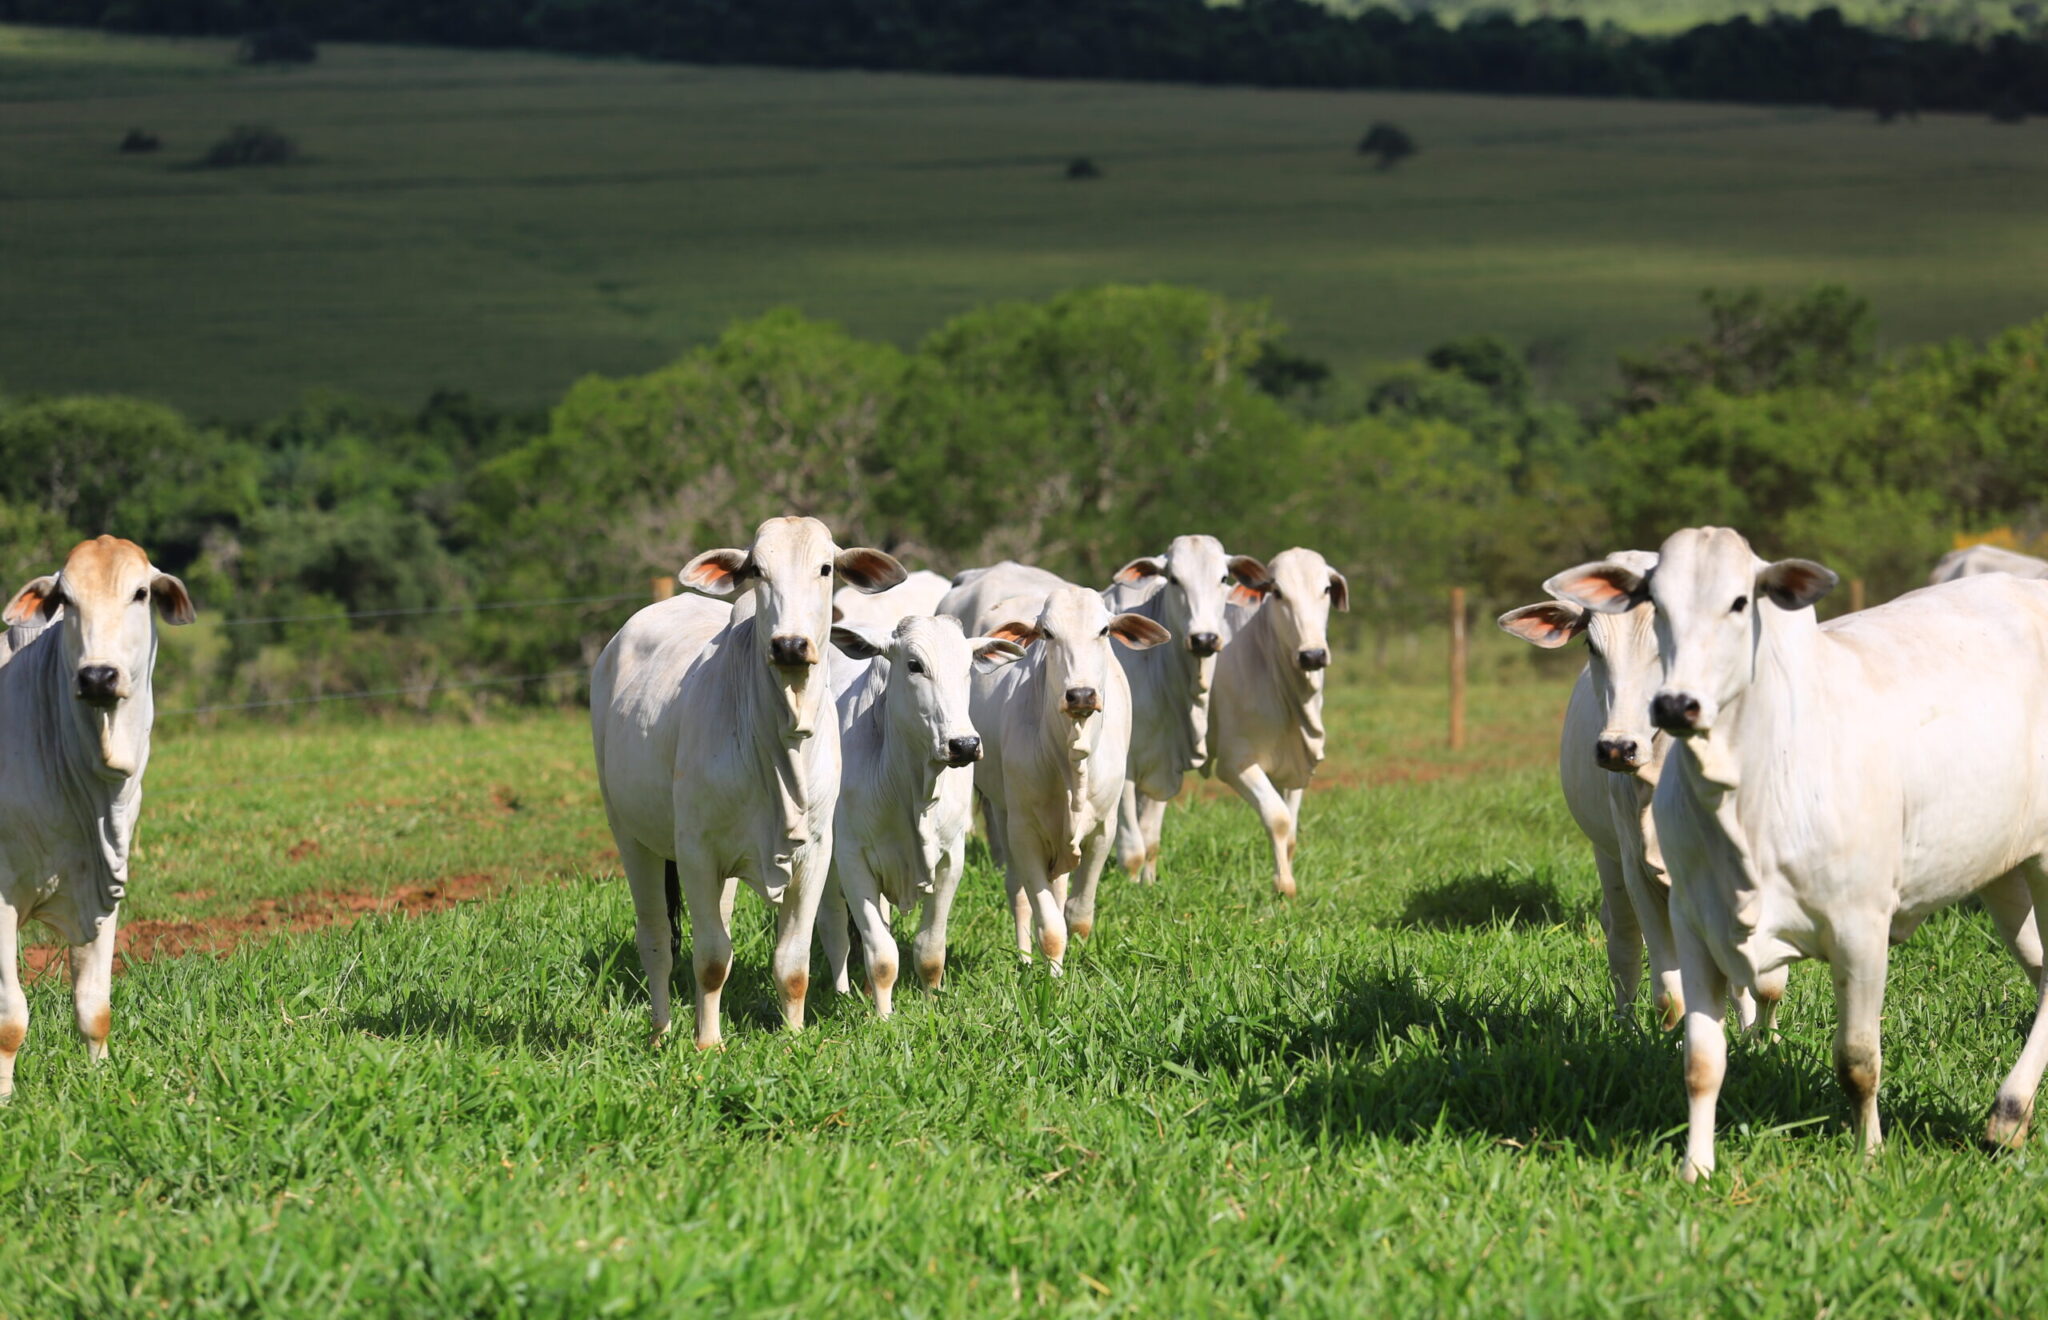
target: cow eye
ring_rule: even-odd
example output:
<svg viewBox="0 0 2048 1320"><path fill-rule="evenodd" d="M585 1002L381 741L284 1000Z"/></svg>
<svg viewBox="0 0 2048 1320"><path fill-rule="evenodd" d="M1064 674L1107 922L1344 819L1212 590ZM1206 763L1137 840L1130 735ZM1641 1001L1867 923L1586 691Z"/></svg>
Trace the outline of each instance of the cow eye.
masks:
<svg viewBox="0 0 2048 1320"><path fill-rule="evenodd" d="M907 661L906 666L909 672L914 675L922 675L927 672L924 664L920 659L912 658Z"/></svg>
<svg viewBox="0 0 2048 1320"><path fill-rule="evenodd" d="M1745 609L1748 603L1748 598L1745 596L1738 596L1731 605L1731 613L1738 614L1742 613Z"/></svg>
<svg viewBox="0 0 2048 1320"><path fill-rule="evenodd" d="M1109 636L1110 630L1109 626L1105 625L1099 634L1099 637L1105 637Z"/></svg>
<svg viewBox="0 0 2048 1320"><path fill-rule="evenodd" d="M821 565L820 576L828 577L832 574L833 566L829 563Z"/></svg>
<svg viewBox="0 0 2048 1320"><path fill-rule="evenodd" d="M140 603L146 601L148 593L146 588L138 588L135 592L133 598L133 602Z"/></svg>

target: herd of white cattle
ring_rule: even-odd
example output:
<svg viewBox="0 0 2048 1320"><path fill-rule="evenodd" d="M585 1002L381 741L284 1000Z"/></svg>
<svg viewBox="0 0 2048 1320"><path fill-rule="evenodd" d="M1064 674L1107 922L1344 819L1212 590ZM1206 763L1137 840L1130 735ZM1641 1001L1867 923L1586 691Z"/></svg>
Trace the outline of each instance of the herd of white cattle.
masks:
<svg viewBox="0 0 2048 1320"><path fill-rule="evenodd" d="M700 553L678 577L692 592L642 609L616 634L591 673L591 714L600 790L629 884L656 1040L670 1027L669 985L688 917L698 1046L717 1045L736 887L744 880L776 909L773 972L787 1025L802 1026L815 928L840 991L857 929L876 1011L888 1015L898 966L890 910L922 909L912 951L921 981L936 988L976 801L1015 916L1018 957L1060 974L1069 935L1088 936L1110 849L1134 882L1156 881L1164 811L1191 771L1222 779L1256 809L1271 839L1276 889L1291 895L1302 795L1322 757L1328 613L1347 608L1347 580L1312 550L1289 549L1264 562L1193 534L1123 567L1104 591L1008 561L946 578L906 570L881 550L841 547L815 518L765 521L749 546ZM1585 638L1590 658L1570 696L1559 762L1566 800L1595 853L1617 1013L1632 1020L1645 947L1666 1027L1682 1022L1690 1125L1682 1173L1691 1180L1714 1168L1714 1111L1726 1066L1725 1002L1749 1030L1769 1032L1794 960L1826 959L1837 993L1836 1067L1867 1149L1879 1145L1880 1016L1889 950L1938 908L1977 894L2037 991L2036 1017L1986 1128L1995 1147L2023 1143L2048 1053L2041 919L2048 883L2048 563L1981 546L1946 557L1925 590L1821 624L1812 608L1837 578L1810 560L1762 561L1736 531L1698 527L1552 576L1547 599L1501 616L1504 630L1544 648ZM133 543L102 535L13 596L0 660L0 1081L7 1098L29 1021L19 973L21 923L40 919L70 944L75 1019L93 1058L105 1058L115 934L149 751L157 619L180 625L194 616L185 588Z"/></svg>
<svg viewBox="0 0 2048 1320"><path fill-rule="evenodd" d="M695 592L641 609L608 645L592 672L591 711L600 789L631 890L656 1039L671 1026L669 986L685 914L690 925L698 1047L720 1043L720 994L732 964L731 915L738 882L754 887L778 914L772 968L787 1025L802 1026L815 926L837 989L847 991L852 929L858 928L876 1011L889 1014L899 965L890 909L921 909L913 951L920 980L938 986L975 802L980 801L990 852L1004 873L1019 957L1061 972L1069 937L1092 933L1099 879L1113 847L1132 879L1154 881L1165 809L1193 770L1221 778L1256 808L1271 838L1277 890L1291 895L1301 797L1323 755L1322 701L1329 611L1347 608L1347 581L1315 552L1295 547L1265 563L1203 535L1177 537L1163 555L1131 560L1105 591L1076 585L1040 568L1007 562L946 578L906 570L879 549L841 549L819 520L789 517L763 522L750 546L702 552L677 577Z"/></svg>

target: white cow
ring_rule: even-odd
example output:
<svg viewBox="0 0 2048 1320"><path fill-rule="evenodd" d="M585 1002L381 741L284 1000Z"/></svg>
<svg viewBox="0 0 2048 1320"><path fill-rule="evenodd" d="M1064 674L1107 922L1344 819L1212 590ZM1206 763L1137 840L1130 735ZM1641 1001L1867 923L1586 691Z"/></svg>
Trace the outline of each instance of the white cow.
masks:
<svg viewBox="0 0 2048 1320"><path fill-rule="evenodd" d="M2006 573L2016 577L2033 579L2048 578L2048 561L1990 545L1976 545L1948 552L1929 575L1929 585L1937 585L1971 576L1993 573Z"/></svg>
<svg viewBox="0 0 2048 1320"><path fill-rule="evenodd" d="M0 1100L12 1095L16 1056L25 1038L29 1015L18 975L22 921L39 919L69 945L75 1022L93 1059L105 1059L110 1028L110 989L119 903L124 896L153 723L153 668L157 650L156 613L168 624L190 623L195 611L181 581L154 568L139 545L102 535L74 546L60 572L32 580L13 597L2 614L19 646L0 669L0 880Z"/></svg>
<svg viewBox="0 0 2048 1320"><path fill-rule="evenodd" d="M973 765L983 753L969 716L969 683L975 659L1005 663L1024 654L1014 640L964 637L955 619L910 615L888 629L841 622L831 630L836 648L864 662L859 676L837 700L843 771L834 829L832 866L821 910L820 934L837 991L848 991L849 901L861 932L871 988L879 1016L890 1016L898 955L884 902L904 910L922 902L921 922L912 950L924 986L936 990L943 976L949 913L960 881L973 803Z"/></svg>
<svg viewBox="0 0 2048 1320"><path fill-rule="evenodd" d="M1005 874L1020 958L1030 962L1035 918L1039 945L1054 975L1061 974L1069 925L1083 937L1093 928L1094 895L1086 878L1099 875L1110 846L1123 785L1132 718L1128 685L1111 652L1111 638L1139 650L1171 640L1160 624L1136 614L1111 615L1098 592L1064 584L1050 592L1035 622L1014 621L997 627L992 635L1027 644L1026 658L988 673L977 673L971 685L971 714L988 750L975 771L975 782ZM1067 878L1079 868L1084 880L1068 910Z"/></svg>
<svg viewBox="0 0 2048 1320"><path fill-rule="evenodd" d="M1294 547L1274 557L1264 580L1239 580L1262 600L1256 609L1242 615L1218 658L1211 704L1210 769L1257 810L1269 834L1276 866L1275 888L1284 897L1296 893L1292 862L1298 838L1301 798L1324 754L1323 691L1329 656L1327 626L1330 609L1348 610L1348 582L1315 551Z"/></svg>
<svg viewBox="0 0 2048 1320"><path fill-rule="evenodd" d="M683 595L638 611L608 645L591 673L592 726L601 793L634 900L637 947L650 991L653 1037L658 1042L670 1025L670 973L679 946L678 909L687 903L696 987L696 1044L707 1049L721 1043L718 1004L731 960L730 922L735 878L745 880L778 910L773 970L787 1027L802 1028L813 923L830 863L833 813L840 785L840 740L822 661L825 653L834 572L857 587L883 589L903 579L902 566L878 549L838 549L822 522L793 516L762 522L749 549L706 550L685 565L678 582L697 591L739 596L738 605Z"/></svg>
<svg viewBox="0 0 2048 1320"><path fill-rule="evenodd" d="M914 615L929 616L938 613L938 606L951 588L951 580L927 570L909 572L903 582L894 587L869 595L852 586L840 588L833 596L834 622L891 629L902 618Z"/></svg>
<svg viewBox="0 0 2048 1320"><path fill-rule="evenodd" d="M1049 571L1012 561L1003 561L991 566L966 570L956 576L934 612L956 618L969 635L988 635L996 626L1009 621L1035 620L1048 592L1068 583Z"/></svg>
<svg viewBox="0 0 2048 1320"><path fill-rule="evenodd" d="M1689 1130L1682 1174L1692 1180L1714 1169L1714 1113L1727 1062L1720 999L1731 981L1768 1000L1781 994L1789 963L1807 957L1830 962L1839 1010L1834 1059L1866 1151L1882 1142L1876 1102L1881 1070L1879 1026L1889 949L1935 910L1977 892L2033 982L2043 985L2037 911L2048 903L2048 713L2048 585L1995 574L1923 590L1820 627L1810 607L1836 583L1835 573L1806 560L1761 561L1734 530L1695 527L1669 537L1649 578L1617 562L1590 563L1552 580L1564 598L1599 612L1623 612L1646 597L1654 602L1664 668L1652 721L1679 738L1653 799L1653 814L1673 881L1672 906L1684 1001ZM2019 1060L1997 1094L1986 1136L2000 1146L2022 1142L2048 1052L2048 999L2043 999Z"/></svg>
<svg viewBox="0 0 2048 1320"><path fill-rule="evenodd" d="M1208 760L1209 707L1216 657L1226 637L1226 595L1236 589L1250 602L1258 598L1248 588L1231 588L1230 577L1263 581L1269 576L1265 565L1250 556L1229 556L1218 539L1204 534L1175 537L1164 555L1134 559L1121 568L1103 598L1112 613L1137 613L1153 619L1182 642L1179 646L1117 652L1132 693L1133 727L1126 782L1115 839L1120 864L1135 881L1155 883L1166 805L1180 793L1185 773L1200 770Z"/></svg>

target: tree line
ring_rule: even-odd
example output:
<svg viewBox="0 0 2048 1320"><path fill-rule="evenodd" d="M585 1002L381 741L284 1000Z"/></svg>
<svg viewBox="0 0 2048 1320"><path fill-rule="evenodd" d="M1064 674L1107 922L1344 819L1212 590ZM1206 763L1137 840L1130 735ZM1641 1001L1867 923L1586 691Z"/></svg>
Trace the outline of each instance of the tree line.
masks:
<svg viewBox="0 0 2048 1320"><path fill-rule="evenodd" d="M1708 294L1701 335L1621 363L1621 390L1588 413L1543 398L1511 345L1480 335L1352 379L1295 353L1265 308L1184 288L1108 286L966 313L907 351L783 309L733 325L716 340L645 376L583 379L553 409L523 413L444 393L414 412L321 396L263 424L210 425L141 399L103 396L0 399L0 561L10 587L53 568L75 538L109 530L135 539L189 584L203 618L165 652L164 705L285 700L341 691L487 682L493 700L573 700L580 681L502 682L586 666L633 604L613 600L491 610L509 602L640 595L699 548L744 543L760 518L788 511L822 516L848 544L877 544L940 572L1014 556L1088 582L1194 528L1258 556L1305 543L1347 571L1362 626L1378 637L1436 619L1448 585L1467 586L1484 609L1523 604L1548 572L1620 547L1655 546L1672 526L1706 521L1742 527L1765 555L1804 554L1869 582L1873 600L1915 586L1960 532L2041 531L2048 488L2048 318L1973 344L1956 342L1878 358L1868 304L1836 287L1778 301L1750 292Z"/></svg>
<svg viewBox="0 0 2048 1320"><path fill-rule="evenodd" d="M1889 114L1920 109L1991 112L2003 118L2048 111L2048 42L2039 24L1989 36L1915 35L1848 22L1838 9L1707 23L1673 35L1641 34L1571 18L1517 18L1503 11L1476 12L1449 26L1432 13L1374 7L1347 14L1304 0L1247 0L1224 6L1196 0L638 0L126 0L0 0L0 19L171 34L240 35L289 25L324 39L538 49L697 62L1329 88L1369 88L1871 106Z"/></svg>

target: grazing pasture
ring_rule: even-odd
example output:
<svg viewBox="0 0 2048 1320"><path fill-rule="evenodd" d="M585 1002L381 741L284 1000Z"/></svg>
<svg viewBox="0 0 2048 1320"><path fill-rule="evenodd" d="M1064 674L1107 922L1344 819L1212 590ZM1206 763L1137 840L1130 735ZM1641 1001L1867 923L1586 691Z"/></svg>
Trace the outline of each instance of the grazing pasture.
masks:
<svg viewBox="0 0 2048 1320"><path fill-rule="evenodd" d="M549 402L581 374L643 372L776 303L842 321L858 334L909 343L972 306L1106 281L1183 283L1270 302L1304 351L1347 373L1479 331L1535 347L1539 369L1565 396L1585 400L1611 385L1614 354L1692 331L1701 287L1839 282L1869 296L1892 344L1987 332L2037 315L2048 299L2048 265L2038 260L2048 199L2043 126L1944 116L1880 127L1869 114L1818 109L1073 83L687 66L449 50L324 46L317 65L291 69L235 67L227 41L172 41L0 27L0 197L7 209L7 259L0 263L0 385L13 393L123 390L234 418L270 414L321 386L411 405L444 386L510 402ZM192 169L233 127L270 126L298 145L296 162L230 169ZM1398 122L1421 147L1399 170L1378 171L1352 149L1368 124ZM163 139L154 154L116 151L134 127ZM1063 176L1077 154L1091 157L1102 176L1079 184Z"/></svg>
<svg viewBox="0 0 2048 1320"><path fill-rule="evenodd" d="M554 713L483 723L322 723L161 729L127 919L222 921L270 896L379 892L486 873L506 889L497 899L132 966L117 982L113 1065L86 1068L55 975L36 981L17 1101L0 1112L0 1313L184 1314L523 1313L1142 1314L1809 1314L2037 1314L2048 1287L2048 1163L2040 1136L2014 1158L1977 1151L1983 1106L2015 1050L2031 994L1978 911L1944 912L1897 954L1886 1014L1888 1151L1868 1165L1856 1153L1827 1057L1832 1011L1824 968L1794 972L1780 1044L1733 1046L1718 1180L1690 1189L1673 1177L1683 1107L1677 1038L1611 1023L1591 864L1553 782L1564 681L1475 689L1472 752L1439 751L1443 709L1436 689L1360 686L1340 655L1328 710L1332 755L1309 798L1297 902L1271 897L1267 841L1249 809L1210 790L1174 812L1157 887L1105 878L1100 925L1059 982L1014 968L999 879L977 847L956 909L948 989L936 997L905 988L886 1023L861 998L814 994L810 1029L777 1031L766 908L742 895L726 1050L648 1049L629 902L597 807L584 718Z"/></svg>

